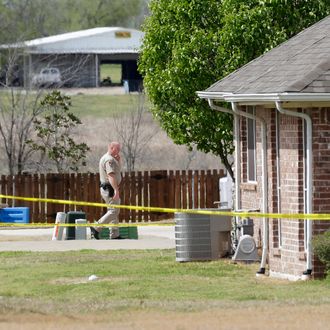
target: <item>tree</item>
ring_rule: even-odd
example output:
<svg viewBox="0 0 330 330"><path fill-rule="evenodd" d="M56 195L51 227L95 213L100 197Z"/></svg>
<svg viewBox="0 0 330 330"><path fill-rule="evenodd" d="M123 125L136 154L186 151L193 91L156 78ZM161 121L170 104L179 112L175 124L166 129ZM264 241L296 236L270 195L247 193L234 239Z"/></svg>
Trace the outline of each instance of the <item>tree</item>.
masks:
<svg viewBox="0 0 330 330"><path fill-rule="evenodd" d="M18 54L16 48L8 52L5 70L1 70L0 75L0 137L2 142L1 147L3 151L2 155L4 155L8 171L11 175L24 171L26 163L31 155L31 151L27 147L26 141L30 138L33 130L33 122L43 111L39 101L42 94L42 90L36 90L32 93L30 89L17 89L12 85L16 85L16 79L20 76L17 69Z"/></svg>
<svg viewBox="0 0 330 330"><path fill-rule="evenodd" d="M104 26L119 26L135 28L140 28L146 12L147 0L97 0L93 1L87 0L51 0L47 1L43 0L0 0L0 44L9 43L53 35L67 32Z"/></svg>
<svg viewBox="0 0 330 330"><path fill-rule="evenodd" d="M35 170L31 165L31 159L35 151L28 147L27 142L33 134L35 121L48 109L44 106L40 102L47 90L40 88L40 86L36 86L32 89L28 87L17 87L23 85L22 58L20 48L10 48L0 52L2 68L0 70L0 138L1 142L0 146L2 159L6 162L8 172L12 175L28 170ZM62 82L66 83L76 79L76 74L86 59L77 57L76 61L72 67L68 67Z"/></svg>
<svg viewBox="0 0 330 330"><path fill-rule="evenodd" d="M85 166L86 153L90 150L86 143L76 143L71 136L72 134L72 129L81 123L79 118L69 111L71 104L70 97L62 95L59 91L53 91L44 97L40 104L44 111L44 115L42 119L38 118L34 120L35 129L37 137L26 142L31 146L31 149L40 153L40 158L37 163L39 170L48 171L54 168L60 173L62 173L70 170L78 172L79 166Z"/></svg>
<svg viewBox="0 0 330 330"><path fill-rule="evenodd" d="M141 23L140 13L144 11L145 3L143 0L98 0L94 1L86 0L78 0L74 6L74 10L78 8L78 15L76 18L80 27L85 29L100 26L114 26L135 27L139 27ZM68 0L67 4L72 6L72 0ZM77 8L77 2L79 2L79 6Z"/></svg>
<svg viewBox="0 0 330 330"><path fill-rule="evenodd" d="M330 4L328 0L312 1L314 0L267 0L263 1L257 0L224 0L222 4L222 11L224 18L220 33L220 46L218 50L217 65L222 67L222 76L225 76L250 61L259 56L298 33L305 28L318 21L330 13Z"/></svg>
<svg viewBox="0 0 330 330"><path fill-rule="evenodd" d="M67 23L66 14L60 3L62 0L53 0L49 1L39 0L0 0L0 44L21 41L43 36L47 36L65 31L65 26Z"/></svg>
<svg viewBox="0 0 330 330"><path fill-rule="evenodd" d="M230 116L212 111L205 102L197 98L196 91L206 88L215 81L215 76L219 77L219 69L216 65L215 59L218 46L218 32L222 17L219 2L215 0L203 1L171 1L151 1L150 5L151 15L146 21L144 28L146 34L144 40L139 64L139 68L144 76L144 84L152 104L152 111L155 117L160 121L161 125L176 144L187 144L190 148L195 144L200 151L211 152L220 157L225 166L231 171L231 164L228 160L228 156L233 153L232 136L232 122Z"/></svg>
<svg viewBox="0 0 330 330"><path fill-rule="evenodd" d="M169 136L178 144L184 144L191 148L195 143L198 150L218 156L233 178L233 174L229 157L233 154L232 133L232 116L212 111L206 103L197 97L196 91L203 90L226 75L275 46L326 15L330 6L327 0L316 1L312 0L261 0L197 0L187 1L165 0L151 0L150 5L151 15L147 18L143 28L145 33L139 64L139 68L144 78L144 84L152 105L152 112Z"/></svg>
<svg viewBox="0 0 330 330"><path fill-rule="evenodd" d="M137 163L148 155L147 148L150 141L157 133L157 127L145 130L141 127L147 113L145 98L144 94L140 93L138 99L138 103L136 107L132 107L127 114L121 114L114 118L114 128L116 132L117 138L121 143L122 147L122 152L127 171L134 171Z"/></svg>

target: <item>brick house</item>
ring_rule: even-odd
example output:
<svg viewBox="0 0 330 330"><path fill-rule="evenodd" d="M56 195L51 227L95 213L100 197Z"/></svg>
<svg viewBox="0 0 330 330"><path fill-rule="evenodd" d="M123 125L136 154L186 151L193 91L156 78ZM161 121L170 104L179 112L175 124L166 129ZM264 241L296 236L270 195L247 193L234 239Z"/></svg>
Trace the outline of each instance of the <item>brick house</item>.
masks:
<svg viewBox="0 0 330 330"><path fill-rule="evenodd" d="M210 107L217 111L227 112L234 116L235 164L235 209L260 209L261 213L295 214L330 213L330 15L324 19L212 85L204 91L196 93L201 97L208 100ZM324 276L324 268L313 254L311 243L313 236L330 229L330 220L320 220L292 219L288 216L281 218L266 217L262 218L254 217L254 236L257 243L262 249L262 255L259 275L266 274L267 267L271 276L295 280ZM227 101L232 105L227 109L220 105Z"/></svg>

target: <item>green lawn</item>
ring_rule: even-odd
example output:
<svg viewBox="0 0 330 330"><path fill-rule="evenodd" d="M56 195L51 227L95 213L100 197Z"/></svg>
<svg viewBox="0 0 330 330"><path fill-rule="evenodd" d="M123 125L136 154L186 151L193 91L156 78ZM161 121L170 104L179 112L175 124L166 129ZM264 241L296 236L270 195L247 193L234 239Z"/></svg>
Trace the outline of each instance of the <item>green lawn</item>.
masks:
<svg viewBox="0 0 330 330"><path fill-rule="evenodd" d="M139 103L142 96L138 94L109 95L95 95L79 94L77 95L70 95L72 106L70 110L80 118L90 115L99 118L108 117L117 114L122 114L131 109L137 109ZM10 95L11 95L8 90L0 90L0 103L8 108L11 102ZM34 102L36 97L34 94L30 94L26 97L19 92L14 100L18 103ZM45 90L44 94L51 91ZM148 101L145 106L149 107Z"/></svg>
<svg viewBox="0 0 330 330"><path fill-rule="evenodd" d="M109 307L120 310L139 307L142 301L144 306L162 306L162 310L172 310L174 305L177 310L184 311L188 308L207 309L215 302L234 304L242 302L268 302L298 304L330 304L330 279L299 282L269 279L256 279L255 274L260 265L256 264L248 265L234 264L227 260L181 263L175 262L175 250L128 250L106 251L83 250L72 252L0 252L0 309L5 310L13 304L19 303L21 309L35 310L49 312L49 302L52 301L52 308L59 312L82 313ZM88 281L88 277L94 273L100 278L96 281Z"/></svg>
<svg viewBox="0 0 330 330"><path fill-rule="evenodd" d="M71 96L72 105L71 110L80 118L89 115L96 116L97 118L108 117L117 114L121 114L130 109L134 109L137 107L139 95L135 94L126 94L124 95L75 95Z"/></svg>
<svg viewBox="0 0 330 330"><path fill-rule="evenodd" d="M112 83L116 84L120 84L121 83L122 73L122 68L121 64L101 64L100 69L100 75L101 81L106 78L109 77L111 78Z"/></svg>

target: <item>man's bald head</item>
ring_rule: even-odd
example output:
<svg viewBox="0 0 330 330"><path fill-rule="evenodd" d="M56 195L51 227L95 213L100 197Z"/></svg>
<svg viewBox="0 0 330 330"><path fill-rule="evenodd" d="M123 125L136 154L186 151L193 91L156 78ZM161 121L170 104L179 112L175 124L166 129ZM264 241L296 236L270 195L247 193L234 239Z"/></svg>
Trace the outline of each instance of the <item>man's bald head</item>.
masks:
<svg viewBox="0 0 330 330"><path fill-rule="evenodd" d="M110 155L116 158L117 155L119 154L121 147L119 142L114 141L110 143L108 147L108 151Z"/></svg>

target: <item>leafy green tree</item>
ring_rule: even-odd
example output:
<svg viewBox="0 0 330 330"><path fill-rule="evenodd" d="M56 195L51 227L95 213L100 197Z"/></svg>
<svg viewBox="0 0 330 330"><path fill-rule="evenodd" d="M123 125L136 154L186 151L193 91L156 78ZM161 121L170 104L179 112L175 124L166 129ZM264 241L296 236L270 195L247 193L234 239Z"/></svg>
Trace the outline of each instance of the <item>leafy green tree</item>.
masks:
<svg viewBox="0 0 330 330"><path fill-rule="evenodd" d="M76 10L78 15L75 15L73 22L80 26L81 29L93 28L99 26L115 26L134 27L138 27L142 24L139 18L141 11L143 11L145 3L143 0L98 0L94 1L86 0L76 0L74 5L73 0L69 0L66 5L74 7L70 12L72 13ZM79 7L76 6L79 1Z"/></svg>
<svg viewBox="0 0 330 330"><path fill-rule="evenodd" d="M253 59L259 56L298 33L305 28L318 21L330 13L330 2L326 0L315 1L311 0L224 0L222 3L223 23L220 34L221 37L217 60L222 69L222 76L225 76Z"/></svg>
<svg viewBox="0 0 330 330"><path fill-rule="evenodd" d="M211 152L219 156L227 168L231 171L231 164L228 159L233 152L232 137L232 118L228 115L212 111L206 103L198 98L196 94L196 90L203 90L221 76L221 69L217 65L216 61L219 44L219 29L222 19L221 7L218 0L198 1L177 1L173 0L165 1L150 1L151 16L147 18L144 26L145 34L139 65L140 70L144 76L144 83L149 97L152 103L152 112L175 143L188 145L191 149L195 144L200 151Z"/></svg>
<svg viewBox="0 0 330 330"><path fill-rule="evenodd" d="M150 14L144 25L145 35L139 64L139 68L144 77L145 87L152 104L152 112L175 143L188 145L191 149L195 144L198 150L219 156L222 162L232 176L230 157L233 153L232 134L232 116L212 111L205 101L199 99L196 95L196 91L203 90L229 73L272 48L329 13L330 5L328 0L315 1L311 0L225 0L221 1L213 0L150 0Z"/></svg>
<svg viewBox="0 0 330 330"><path fill-rule="evenodd" d="M37 138L29 140L27 143L30 145L31 149L40 153L40 159L37 163L39 170L48 171L54 168L60 173L65 172L70 170L74 171L78 171L81 166L85 166L86 153L90 150L86 143L76 143L71 136L72 134L72 129L81 123L80 119L69 111L71 103L70 97L62 95L59 91L53 91L45 96L41 102L41 106L44 110L44 114L42 119L37 119L34 121Z"/></svg>
<svg viewBox="0 0 330 330"><path fill-rule="evenodd" d="M66 18L67 14L59 2L62 0L53 0L49 1L39 0L0 0L0 44L20 41L27 40L39 37L47 36L65 31L65 27L68 21Z"/></svg>

